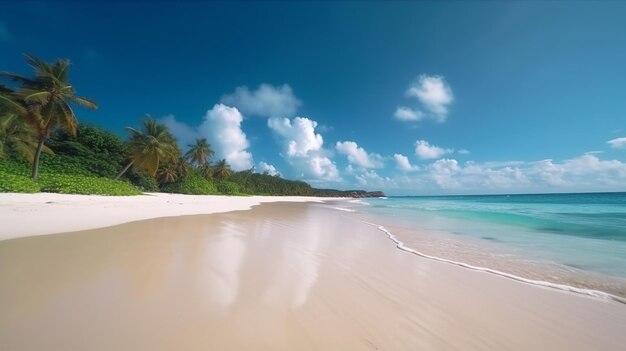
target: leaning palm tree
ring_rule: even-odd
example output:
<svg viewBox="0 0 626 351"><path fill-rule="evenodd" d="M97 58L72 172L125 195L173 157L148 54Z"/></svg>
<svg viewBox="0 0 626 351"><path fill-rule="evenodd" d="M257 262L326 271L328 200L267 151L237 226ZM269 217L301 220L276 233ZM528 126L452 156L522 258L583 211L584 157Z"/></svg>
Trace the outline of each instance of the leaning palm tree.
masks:
<svg viewBox="0 0 626 351"><path fill-rule="evenodd" d="M14 73L6 72L0 72L0 76L4 76L22 84L12 94L0 93L0 99L8 105L33 128L38 143L33 160L32 178L37 180L39 167L39 159L44 147L44 143L55 129L60 128L75 136L76 134L77 118L69 104L73 104L96 110L97 104L92 99L76 96L74 86L69 83L69 72L70 60L60 59L49 64L30 54L25 54L26 61L35 70L35 77L31 79Z"/></svg>
<svg viewBox="0 0 626 351"><path fill-rule="evenodd" d="M143 123L143 129L140 131L130 127L126 127L131 135L128 142L129 158L129 162L125 168L117 175L115 179L119 179L131 166L146 171L149 175L154 176L161 165L173 162L178 158L180 152L176 144L175 139L164 124L158 123L155 119L148 117Z"/></svg>
<svg viewBox="0 0 626 351"><path fill-rule="evenodd" d="M213 149L212 151L205 137L200 139L197 139L195 144L188 145L189 149L185 154L185 159L192 163L201 168L208 163L208 159L214 155Z"/></svg>
<svg viewBox="0 0 626 351"><path fill-rule="evenodd" d="M38 143L32 128L28 125L17 115L0 110L0 159L6 158L11 153L19 155L26 159L29 163L33 164ZM53 153L50 149L44 145L41 151L48 153Z"/></svg>
<svg viewBox="0 0 626 351"><path fill-rule="evenodd" d="M219 161L213 166L213 177L218 180L222 180L232 175L233 173L230 167L226 161L227 160L223 159Z"/></svg>

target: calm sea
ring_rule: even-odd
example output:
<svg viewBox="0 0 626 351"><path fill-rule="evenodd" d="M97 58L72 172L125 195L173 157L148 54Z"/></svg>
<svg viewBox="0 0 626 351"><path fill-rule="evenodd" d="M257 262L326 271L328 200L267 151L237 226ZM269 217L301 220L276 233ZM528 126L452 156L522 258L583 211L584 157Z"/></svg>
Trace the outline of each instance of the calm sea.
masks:
<svg viewBox="0 0 626 351"><path fill-rule="evenodd" d="M583 194L551 194L425 197L395 197L360 200L352 204L361 212L384 216L414 223L416 227L470 239L474 242L488 242L490 246L510 249L530 260L548 262L614 277L626 278L626 193L587 193Z"/></svg>

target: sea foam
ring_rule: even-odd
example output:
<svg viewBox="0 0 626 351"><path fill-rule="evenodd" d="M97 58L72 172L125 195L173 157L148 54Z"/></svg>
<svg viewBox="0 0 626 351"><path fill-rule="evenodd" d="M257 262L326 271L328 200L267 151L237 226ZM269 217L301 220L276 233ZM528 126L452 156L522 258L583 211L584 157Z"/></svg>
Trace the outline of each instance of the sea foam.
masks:
<svg viewBox="0 0 626 351"><path fill-rule="evenodd" d="M374 227L383 232L395 243L397 248L406 252L428 259L451 264L476 271L494 274L506 278L533 285L555 289L559 290L588 296L596 298L607 299L626 304L626 299L612 294L597 290L580 288L571 286L543 281L524 278L519 276L484 267L476 266L461 262L438 257L425 254L407 246L388 230L383 226L373 223L361 220L361 222Z"/></svg>

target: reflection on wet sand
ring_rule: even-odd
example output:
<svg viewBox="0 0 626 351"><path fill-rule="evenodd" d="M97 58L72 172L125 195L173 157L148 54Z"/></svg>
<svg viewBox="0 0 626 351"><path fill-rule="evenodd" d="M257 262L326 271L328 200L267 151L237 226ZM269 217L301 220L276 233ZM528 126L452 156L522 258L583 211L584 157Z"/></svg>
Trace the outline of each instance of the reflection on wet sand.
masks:
<svg viewBox="0 0 626 351"><path fill-rule="evenodd" d="M545 290L419 258L396 249L384 234L344 213L316 204L268 204L246 211L203 216L156 219L90 231L4 241L0 243L0 350L195 350L218 349L248 350L373 349L526 349L544 346L553 349L615 349L626 341L620 327L626 324L626 308L619 304Z"/></svg>

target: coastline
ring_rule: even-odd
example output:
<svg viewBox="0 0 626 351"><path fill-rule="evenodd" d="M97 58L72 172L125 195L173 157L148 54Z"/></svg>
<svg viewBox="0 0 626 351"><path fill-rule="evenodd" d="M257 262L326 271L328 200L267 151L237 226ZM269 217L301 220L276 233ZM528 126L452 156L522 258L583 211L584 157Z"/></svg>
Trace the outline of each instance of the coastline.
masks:
<svg viewBox="0 0 626 351"><path fill-rule="evenodd" d="M376 226L398 245L398 248L426 258L442 261L469 269L487 272L534 285L569 291L600 298L611 299L626 304L626 279L623 278L561 265L554 262L533 260L523 256L512 248L467 236L459 235L443 230L434 230L421 227L419 223L396 217L387 217L366 211L360 206L355 207L337 202L335 204L339 210L351 213L362 221ZM349 202L354 203L355 199Z"/></svg>
<svg viewBox="0 0 626 351"><path fill-rule="evenodd" d="M8 349L136 349L140 346L157 350L181 346L186 349L229 348L251 351L260 347L277 350L304 349L439 349L443 350L526 349L619 349L626 341L621 326L626 323L626 307L616 302L548 289L420 257L397 249L384 232L328 205L309 203L271 203L240 211L194 216L158 218L85 231L25 238L0 242L0 297L0 345Z"/></svg>
<svg viewBox="0 0 626 351"><path fill-rule="evenodd" d="M338 199L332 198L289 196L235 196L213 195L190 195L159 193L144 193L144 195L128 196L73 195L69 194L45 193L28 194L16 193L0 193L0 216L3 224L0 228L0 241L31 236L46 235L101 228L140 220L176 216L218 213L248 209L256 205L273 202L320 202Z"/></svg>

